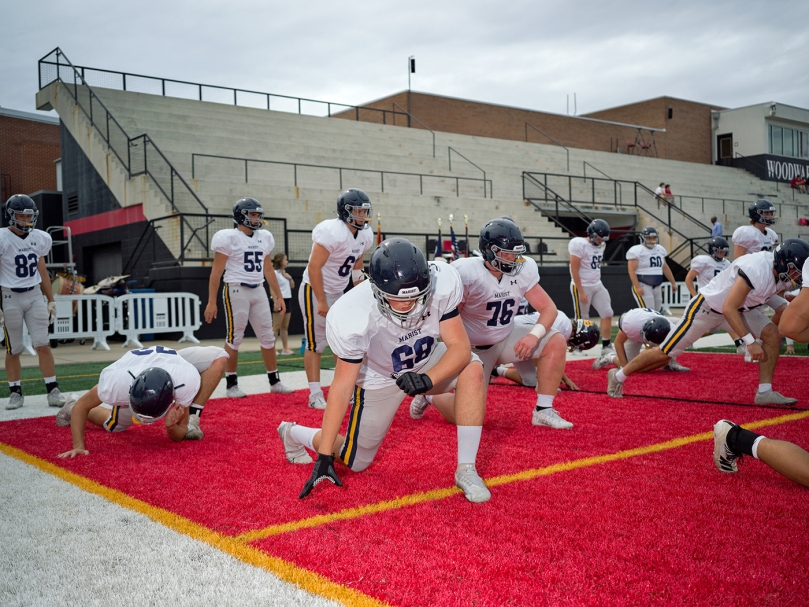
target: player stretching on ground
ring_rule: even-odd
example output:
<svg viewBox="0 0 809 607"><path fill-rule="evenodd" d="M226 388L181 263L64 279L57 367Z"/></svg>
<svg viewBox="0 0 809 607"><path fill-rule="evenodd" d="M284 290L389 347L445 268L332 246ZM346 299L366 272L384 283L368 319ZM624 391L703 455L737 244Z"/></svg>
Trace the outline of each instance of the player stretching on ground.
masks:
<svg viewBox="0 0 809 607"><path fill-rule="evenodd" d="M6 409L17 409L23 406L24 400L22 392L20 355L23 348L23 320L26 325L39 359L39 364L46 386L48 406L59 407L65 405L65 397L60 393L56 379L54 361L49 342L48 326L55 321L56 309L51 287L51 282L45 264L45 257L51 249L52 239L49 233L34 228L39 213L34 201L28 196L17 194L9 198L5 207L10 227L0 229L0 285L2 289L2 303L0 307L0 326L4 329L6 348L5 367L11 394Z"/></svg>
<svg viewBox="0 0 809 607"><path fill-rule="evenodd" d="M110 432L122 432L134 424L151 424L165 417L164 424L170 439L175 442L202 439L203 435L199 425L199 416L213 391L220 381L225 368L227 354L221 347L190 347L179 351L157 346L128 352L120 359L102 370L98 384L76 401L72 394L56 417L57 426L70 426L74 448L57 456L63 458L89 454L85 444L85 426L88 421Z"/></svg>
<svg viewBox="0 0 809 607"><path fill-rule="evenodd" d="M373 212L369 197L361 189L351 188L340 193L337 202L337 218L323 221L316 226L312 233L313 244L308 264L304 272L298 298L303 317L306 345L304 364L310 391L308 403L311 408L324 409L326 405L320 383L320 364L322 353L327 345L326 330L326 317L329 310L342 295L351 280L356 284L362 280L363 256L374 244L374 235L367 222Z"/></svg>
<svg viewBox="0 0 809 607"><path fill-rule="evenodd" d="M264 214L259 202L253 198L243 198L236 202L233 208L233 219L237 227L216 232L211 243L211 249L216 252L209 282L209 297L204 319L210 324L217 315L217 293L223 272L225 283L223 295L227 329L225 348L229 356L226 373L226 396L241 399L247 395L239 388L237 377L238 352L248 320L259 341L262 356L269 379L271 392L285 394L294 392L281 383L277 368L277 356L272 315L268 298L263 286L265 277L273 294L276 309L282 316L285 312L285 305L270 256L275 244L273 236L269 231L262 229Z"/></svg>
<svg viewBox="0 0 809 607"><path fill-rule="evenodd" d="M317 453L317 459L311 476L300 495L302 499L323 479L342 486L333 466L336 455L355 472L363 471L371 464L404 397L428 393L442 393L455 388L458 396L451 417L457 428L458 452L455 482L470 502L485 502L492 496L478 474L475 466L485 410L485 386L481 361L473 353L457 309L463 296L463 287L457 272L449 265L428 263L422 251L404 238L392 238L381 243L371 257L368 281L353 289L333 306L327 317L327 332L330 345L337 357L335 374L329 392L321 430L283 421L278 428L287 460L295 464L311 463L306 447ZM338 433L351 400L347 437Z"/></svg>

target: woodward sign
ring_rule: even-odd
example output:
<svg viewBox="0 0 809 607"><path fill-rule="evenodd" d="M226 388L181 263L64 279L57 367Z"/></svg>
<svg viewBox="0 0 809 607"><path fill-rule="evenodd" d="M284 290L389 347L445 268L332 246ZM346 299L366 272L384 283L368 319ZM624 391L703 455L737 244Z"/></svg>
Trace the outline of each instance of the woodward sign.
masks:
<svg viewBox="0 0 809 607"><path fill-rule="evenodd" d="M799 176L809 179L809 160L769 155L759 155L745 158L735 158L732 163L735 167L744 169L754 174L761 179L771 181L785 182L789 183L794 177Z"/></svg>

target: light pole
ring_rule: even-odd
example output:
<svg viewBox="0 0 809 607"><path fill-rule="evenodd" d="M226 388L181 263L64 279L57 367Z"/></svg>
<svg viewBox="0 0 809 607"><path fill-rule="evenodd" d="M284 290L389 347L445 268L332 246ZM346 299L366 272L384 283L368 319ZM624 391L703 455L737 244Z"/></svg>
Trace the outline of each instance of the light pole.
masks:
<svg viewBox="0 0 809 607"><path fill-rule="evenodd" d="M411 74L416 72L416 65L414 56L408 56L408 92L407 96L408 116L408 127L411 127Z"/></svg>

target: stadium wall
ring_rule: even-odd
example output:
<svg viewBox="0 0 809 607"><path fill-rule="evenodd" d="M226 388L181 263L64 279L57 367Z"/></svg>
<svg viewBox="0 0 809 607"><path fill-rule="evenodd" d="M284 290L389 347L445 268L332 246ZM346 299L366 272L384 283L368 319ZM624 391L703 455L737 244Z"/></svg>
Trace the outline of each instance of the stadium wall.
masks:
<svg viewBox="0 0 809 607"><path fill-rule="evenodd" d="M0 173L4 178L0 181L2 204L13 194L21 193L28 194L41 190L57 190L57 180L55 162L60 157L60 128L57 120L50 117L40 117L28 118L26 113L7 110L0 108Z"/></svg>

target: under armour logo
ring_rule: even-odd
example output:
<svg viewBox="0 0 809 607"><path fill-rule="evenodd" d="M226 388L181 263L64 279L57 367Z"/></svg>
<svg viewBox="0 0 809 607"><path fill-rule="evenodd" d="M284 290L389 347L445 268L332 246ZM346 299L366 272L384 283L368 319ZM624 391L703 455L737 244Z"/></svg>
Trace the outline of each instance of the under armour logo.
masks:
<svg viewBox="0 0 809 607"><path fill-rule="evenodd" d="M516 280L511 280L511 285L513 285L517 284L518 281Z"/></svg>

